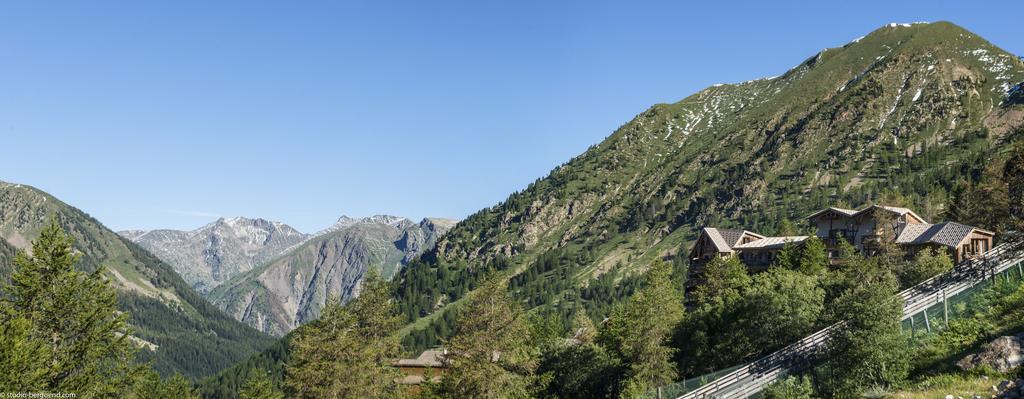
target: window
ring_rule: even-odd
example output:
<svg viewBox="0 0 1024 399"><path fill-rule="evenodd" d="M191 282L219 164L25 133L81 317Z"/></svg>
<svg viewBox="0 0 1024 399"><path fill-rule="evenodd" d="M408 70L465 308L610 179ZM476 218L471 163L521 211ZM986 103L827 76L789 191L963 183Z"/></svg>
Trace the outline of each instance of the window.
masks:
<svg viewBox="0 0 1024 399"><path fill-rule="evenodd" d="M989 251L989 243L987 239L971 239L971 248L974 254L980 254Z"/></svg>

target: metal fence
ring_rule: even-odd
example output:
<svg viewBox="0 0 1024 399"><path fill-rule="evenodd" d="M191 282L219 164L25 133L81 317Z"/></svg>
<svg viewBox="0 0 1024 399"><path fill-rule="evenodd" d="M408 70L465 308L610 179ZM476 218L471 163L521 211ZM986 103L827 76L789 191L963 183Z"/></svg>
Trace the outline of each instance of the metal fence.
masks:
<svg viewBox="0 0 1024 399"><path fill-rule="evenodd" d="M823 350L832 332L842 327L842 323L837 323L802 339L797 342L750 363L738 367L714 380L682 394L662 397L676 397L680 399L721 399L746 398L759 392L765 387L784 375L801 371L808 367L816 354ZM902 321L914 323L915 315L924 314L926 329L931 330L932 322L928 310L941 304L943 308L943 322L949 322L949 299L967 291L983 282L997 278L1003 272L1015 267L1024 276L1024 254L1012 252L1007 245L1001 245L988 252L981 258L963 262L951 271L934 277L899 293L904 302ZM663 388L659 393L667 393Z"/></svg>

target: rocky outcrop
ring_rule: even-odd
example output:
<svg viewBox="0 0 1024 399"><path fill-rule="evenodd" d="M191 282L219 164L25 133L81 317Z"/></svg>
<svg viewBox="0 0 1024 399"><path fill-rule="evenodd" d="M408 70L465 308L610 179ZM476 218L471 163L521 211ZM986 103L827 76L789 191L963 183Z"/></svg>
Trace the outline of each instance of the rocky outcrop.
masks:
<svg viewBox="0 0 1024 399"><path fill-rule="evenodd" d="M1024 378L1019 378L1013 381L1009 380L1005 380L992 387L994 391L998 392L997 399L1017 399L1024 398Z"/></svg>
<svg viewBox="0 0 1024 399"><path fill-rule="evenodd" d="M1002 336L987 344L983 348L981 352L970 355L962 359L957 363L958 367L967 370L982 366L986 366L1001 373L1006 373L1024 364L1024 351L1021 350L1024 345L1024 333L1013 336Z"/></svg>
<svg viewBox="0 0 1024 399"><path fill-rule="evenodd" d="M580 265L577 273L550 276L551 282L569 290L588 285L590 279L610 271L627 274L641 273L656 259L687 252L699 229L705 225L764 226L769 230L785 219L796 220L820 208L823 201L863 204L890 190L914 194L913 205L933 214L949 204L925 194L952 185L944 171L976 167L978 159L987 159L1012 129L1024 124L1024 62L980 37L948 22L887 25L860 39L818 53L778 76L710 87L674 103L654 105L617 129L607 138L496 205L478 211L457 225L425 260L423 267L479 268L500 257L524 266L544 255L580 249L592 260ZM430 314L438 309L434 304L460 299L445 290L418 289L434 283L431 273L410 273L402 283L403 301L417 307L409 313Z"/></svg>
<svg viewBox="0 0 1024 399"><path fill-rule="evenodd" d="M234 276L267 262L309 238L309 234L304 234L285 224L266 220L236 217L227 219L223 218L192 231L169 230L165 229L148 231L130 230L119 232L120 235L138 244L172 266L194 289L205 295L218 285Z"/></svg>
<svg viewBox="0 0 1024 399"><path fill-rule="evenodd" d="M404 218L384 215L358 219L343 217L334 225L271 262L236 276L215 289L209 296L213 303L239 320L267 333L280 336L300 325L316 318L330 297L346 301L358 295L360 281L369 269L376 269L384 278L391 278L405 264L435 244L436 240L456 223L452 220L432 218L425 219L418 224Z"/></svg>

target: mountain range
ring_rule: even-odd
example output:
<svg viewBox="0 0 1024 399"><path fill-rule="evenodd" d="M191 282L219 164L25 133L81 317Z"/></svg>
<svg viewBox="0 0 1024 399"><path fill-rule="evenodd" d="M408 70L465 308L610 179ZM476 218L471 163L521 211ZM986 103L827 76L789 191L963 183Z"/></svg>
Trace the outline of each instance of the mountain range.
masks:
<svg viewBox="0 0 1024 399"><path fill-rule="evenodd" d="M145 361L151 361L155 369L165 375L177 372L192 378L198 378L215 373L267 347L273 342L272 338L235 320L208 302L188 285L171 267L137 245L108 229L92 217L52 196L30 186L0 182L0 279L7 281L13 269L14 254L20 250L31 251L31 241L36 239L44 226L54 219L74 240L73 248L82 255L75 268L89 272L102 268L118 292L118 308L128 313L128 320L141 347L139 356Z"/></svg>
<svg viewBox="0 0 1024 399"><path fill-rule="evenodd" d="M701 227L743 228L772 235L817 209L832 205L854 208L874 201L915 208L927 219L940 219L954 204L959 189L979 182L988 161L1009 145L1024 141L1024 61L974 34L949 22L887 25L843 45L819 51L778 76L709 87L672 104L656 104L615 130L609 137L493 207L484 208L459 223L431 218L417 223L397 217L345 218L321 233L305 235L280 223L243 219L218 220L191 239L188 232L124 232L120 237L90 216L28 185L0 183L0 277L9 276L13 252L27 249L46 221L54 219L75 238L83 270L103 268L119 290L119 307L129 313L138 338L147 343L144 353L162 372L179 371L193 378L208 375L266 347L272 339L260 330L278 336L315 317L328 297L349 298L358 293L360 277L372 267L395 280L395 296L408 321L403 342L409 352L435 345L452 331L453 315L482 276L494 269L508 276L510 292L530 310L564 318L582 305L595 320L603 317L609 305L626 297L653 261L671 261L686 266L682 257ZM125 237L169 248L161 257L176 263L172 266L140 246ZM283 344L257 357L280 367ZM230 372L247 376L248 371L233 367ZM206 293L209 303L192 286Z"/></svg>
<svg viewBox="0 0 1024 399"><path fill-rule="evenodd" d="M316 318L328 299L334 297L346 301L358 293L358 284L366 271L372 268L389 279L408 261L434 245L437 239L454 225L456 221L439 218L427 218L418 223L397 216L377 215L363 218L340 217L332 226L313 234L304 234L282 223L258 219L236 218L220 219L193 231L161 230L144 231L130 230L118 233L149 250L165 261L217 306L240 321L269 334L281 336L303 323Z"/></svg>
<svg viewBox="0 0 1024 399"><path fill-rule="evenodd" d="M386 278L390 278L409 260L433 245L437 238L449 230L455 222L444 219L425 219L419 223L393 216L375 216L361 219L341 218L335 226L317 235L281 257L231 279L217 287L210 295L210 300L240 321L272 335L283 335L301 324L317 318L329 297L345 301L358 294L359 283L366 272L372 268Z"/></svg>
<svg viewBox="0 0 1024 399"><path fill-rule="evenodd" d="M162 229L146 231L140 230L128 230L117 233L138 244L172 266L194 289L205 295L215 287L237 274L250 270L278 256L288 249L308 239L309 235L302 233L283 223L264 220L237 217L228 219L222 218L192 231Z"/></svg>
<svg viewBox="0 0 1024 399"><path fill-rule="evenodd" d="M709 87L672 104L656 104L615 130L609 137L502 202L469 216L399 275L398 298L411 321L405 342L411 349L433 346L451 330L451 314L485 270L499 270L511 276L510 289L528 305L557 310L563 317L582 304L594 317L628 291L612 290L636 277L657 260L680 260L701 227L709 225L773 233L788 222L798 223L811 211L832 205L858 206L876 201L915 207L931 219L948 211L955 189L977 182L988 159L1018 137L1024 120L1024 62L975 34L949 22L889 24L840 46L819 51L778 76Z"/></svg>

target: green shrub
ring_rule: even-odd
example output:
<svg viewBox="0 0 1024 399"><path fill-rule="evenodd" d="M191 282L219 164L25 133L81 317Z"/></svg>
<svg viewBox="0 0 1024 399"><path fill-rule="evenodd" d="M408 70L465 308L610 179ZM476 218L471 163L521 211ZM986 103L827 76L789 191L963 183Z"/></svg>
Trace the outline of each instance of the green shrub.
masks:
<svg viewBox="0 0 1024 399"><path fill-rule="evenodd" d="M764 389L763 394L763 399L810 399L814 398L814 390L810 380L806 377L798 377L790 376L783 379L776 381Z"/></svg>

